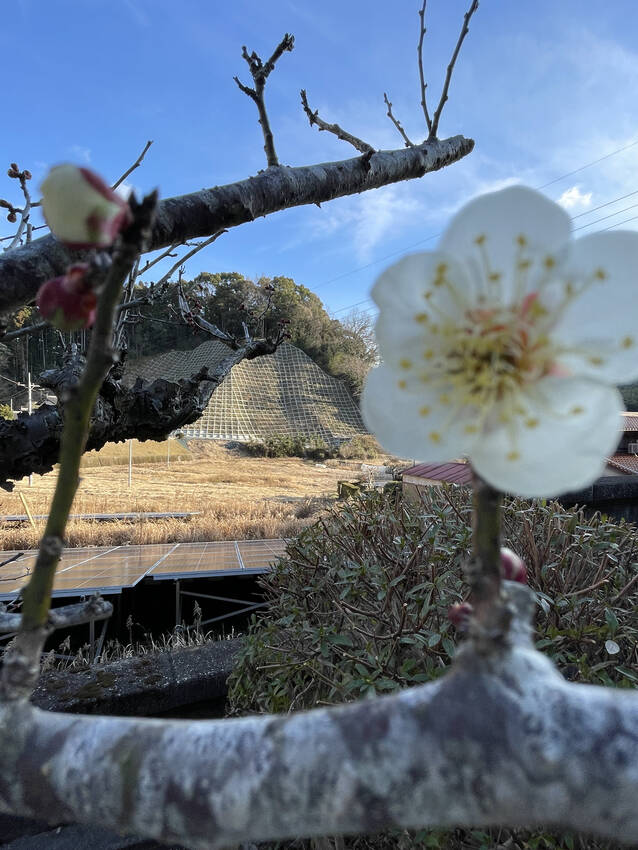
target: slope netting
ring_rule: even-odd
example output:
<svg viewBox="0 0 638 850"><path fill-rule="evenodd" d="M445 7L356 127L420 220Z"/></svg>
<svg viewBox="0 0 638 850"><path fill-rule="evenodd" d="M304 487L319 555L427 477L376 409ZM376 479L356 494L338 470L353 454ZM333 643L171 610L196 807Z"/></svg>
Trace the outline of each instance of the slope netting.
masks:
<svg viewBox="0 0 638 850"><path fill-rule="evenodd" d="M245 441L265 438L271 435L303 435L309 437L320 437L332 444L367 432L361 418L358 406L342 383L324 372L303 352L289 343L283 343L274 354L242 362L234 367L215 392L201 418L197 422L180 429L189 437ZM206 341L191 351L174 351L130 362L126 366L125 380L132 383L138 375L149 380L161 377L172 381L190 377L206 365L211 372L229 353L229 349L218 341Z"/></svg>

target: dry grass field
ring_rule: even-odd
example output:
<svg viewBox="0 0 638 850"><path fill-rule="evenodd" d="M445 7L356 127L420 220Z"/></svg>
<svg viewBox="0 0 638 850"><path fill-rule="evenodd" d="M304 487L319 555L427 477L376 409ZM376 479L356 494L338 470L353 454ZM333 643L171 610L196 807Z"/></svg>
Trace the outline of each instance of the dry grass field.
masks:
<svg viewBox="0 0 638 850"><path fill-rule="evenodd" d="M72 510L73 514L136 512L173 512L198 511L199 515L184 519L140 520L133 522L107 522L71 520L68 526L66 544L70 546L134 544L284 537L293 535L310 522L336 497L337 481L341 479L354 480L360 472L361 460L329 460L322 464L296 458L255 458L211 441L190 441L186 452L178 443L171 445L171 463L167 466L167 444L133 444L132 487L128 487L128 446L107 446L83 465L79 490ZM0 515L25 514L20 494L24 495L32 515L46 514L57 474L55 470L44 476L34 475L31 488L26 478L19 482L12 493L0 492ZM0 524L0 550L36 548L44 523L41 519L34 530L27 522L20 525L5 523ZM134 462L138 461L161 458L161 462ZM176 460L179 451L183 459Z"/></svg>

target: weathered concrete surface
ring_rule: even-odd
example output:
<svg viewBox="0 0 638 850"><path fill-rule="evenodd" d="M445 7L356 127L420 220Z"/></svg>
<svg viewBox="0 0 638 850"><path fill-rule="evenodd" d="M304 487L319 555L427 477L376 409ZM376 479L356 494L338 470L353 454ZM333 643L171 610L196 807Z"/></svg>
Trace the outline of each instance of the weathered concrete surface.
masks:
<svg viewBox="0 0 638 850"><path fill-rule="evenodd" d="M68 672L50 672L43 675L31 701L38 707L47 710L62 712L127 716L142 716L157 715L194 703L223 697L226 692L226 680L232 669L234 657L240 645L240 639L216 642L183 650L136 657L82 671Z"/></svg>

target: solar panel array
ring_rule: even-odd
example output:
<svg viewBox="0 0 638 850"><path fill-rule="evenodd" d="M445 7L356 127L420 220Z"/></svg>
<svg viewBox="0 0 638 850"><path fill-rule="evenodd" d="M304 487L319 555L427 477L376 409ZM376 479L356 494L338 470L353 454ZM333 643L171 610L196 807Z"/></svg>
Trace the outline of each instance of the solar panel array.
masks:
<svg viewBox="0 0 638 850"><path fill-rule="evenodd" d="M257 540L80 548L64 550L57 568L53 589L53 596L74 596L98 592L108 595L120 593L123 588L133 587L146 576L160 580L265 573L285 550L285 541L280 539L270 540ZM37 552L4 551L0 556L0 600L13 599L26 583L35 564Z"/></svg>

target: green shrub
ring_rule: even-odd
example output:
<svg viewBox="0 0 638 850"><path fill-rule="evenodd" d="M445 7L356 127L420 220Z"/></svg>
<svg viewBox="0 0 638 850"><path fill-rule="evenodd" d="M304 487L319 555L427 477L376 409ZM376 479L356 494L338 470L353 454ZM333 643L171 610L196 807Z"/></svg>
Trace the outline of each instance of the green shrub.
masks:
<svg viewBox="0 0 638 850"><path fill-rule="evenodd" d="M298 457L315 460L321 460L335 456L336 452L322 437L306 437L302 435L270 435L261 440L253 440L244 444L245 449L251 454L255 456L278 458L289 457Z"/></svg>
<svg viewBox="0 0 638 850"><path fill-rule="evenodd" d="M7 420L16 420L17 416L16 412L12 409L10 405L6 404L0 404L0 418Z"/></svg>
<svg viewBox="0 0 638 850"><path fill-rule="evenodd" d="M357 435L341 443L338 450L338 456L344 459L360 459L364 460L377 458L382 452L378 443L372 435Z"/></svg>
<svg viewBox="0 0 638 850"><path fill-rule="evenodd" d="M254 620L228 684L231 712L285 712L386 693L441 676L453 656L457 639L447 618L448 607L463 598L462 566L470 551L471 498L467 489L443 487L426 490L421 506L410 506L396 493L367 492L342 504L288 545L287 557L262 581L270 604L266 615ZM539 595L537 644L570 679L632 688L638 680L637 646L638 583L629 585L636 572L638 535L633 525L609 522L598 515L588 519L581 511L563 509L558 503L507 501L503 513L503 539L527 561L531 584ZM574 846L569 836L501 830L490 832L458 830L453 833L427 832L408 838L387 835L351 840L359 847L397 847L405 838L407 847L478 848L504 843L526 848ZM621 651L610 656L604 643L612 639ZM610 846L588 841L589 848Z"/></svg>

